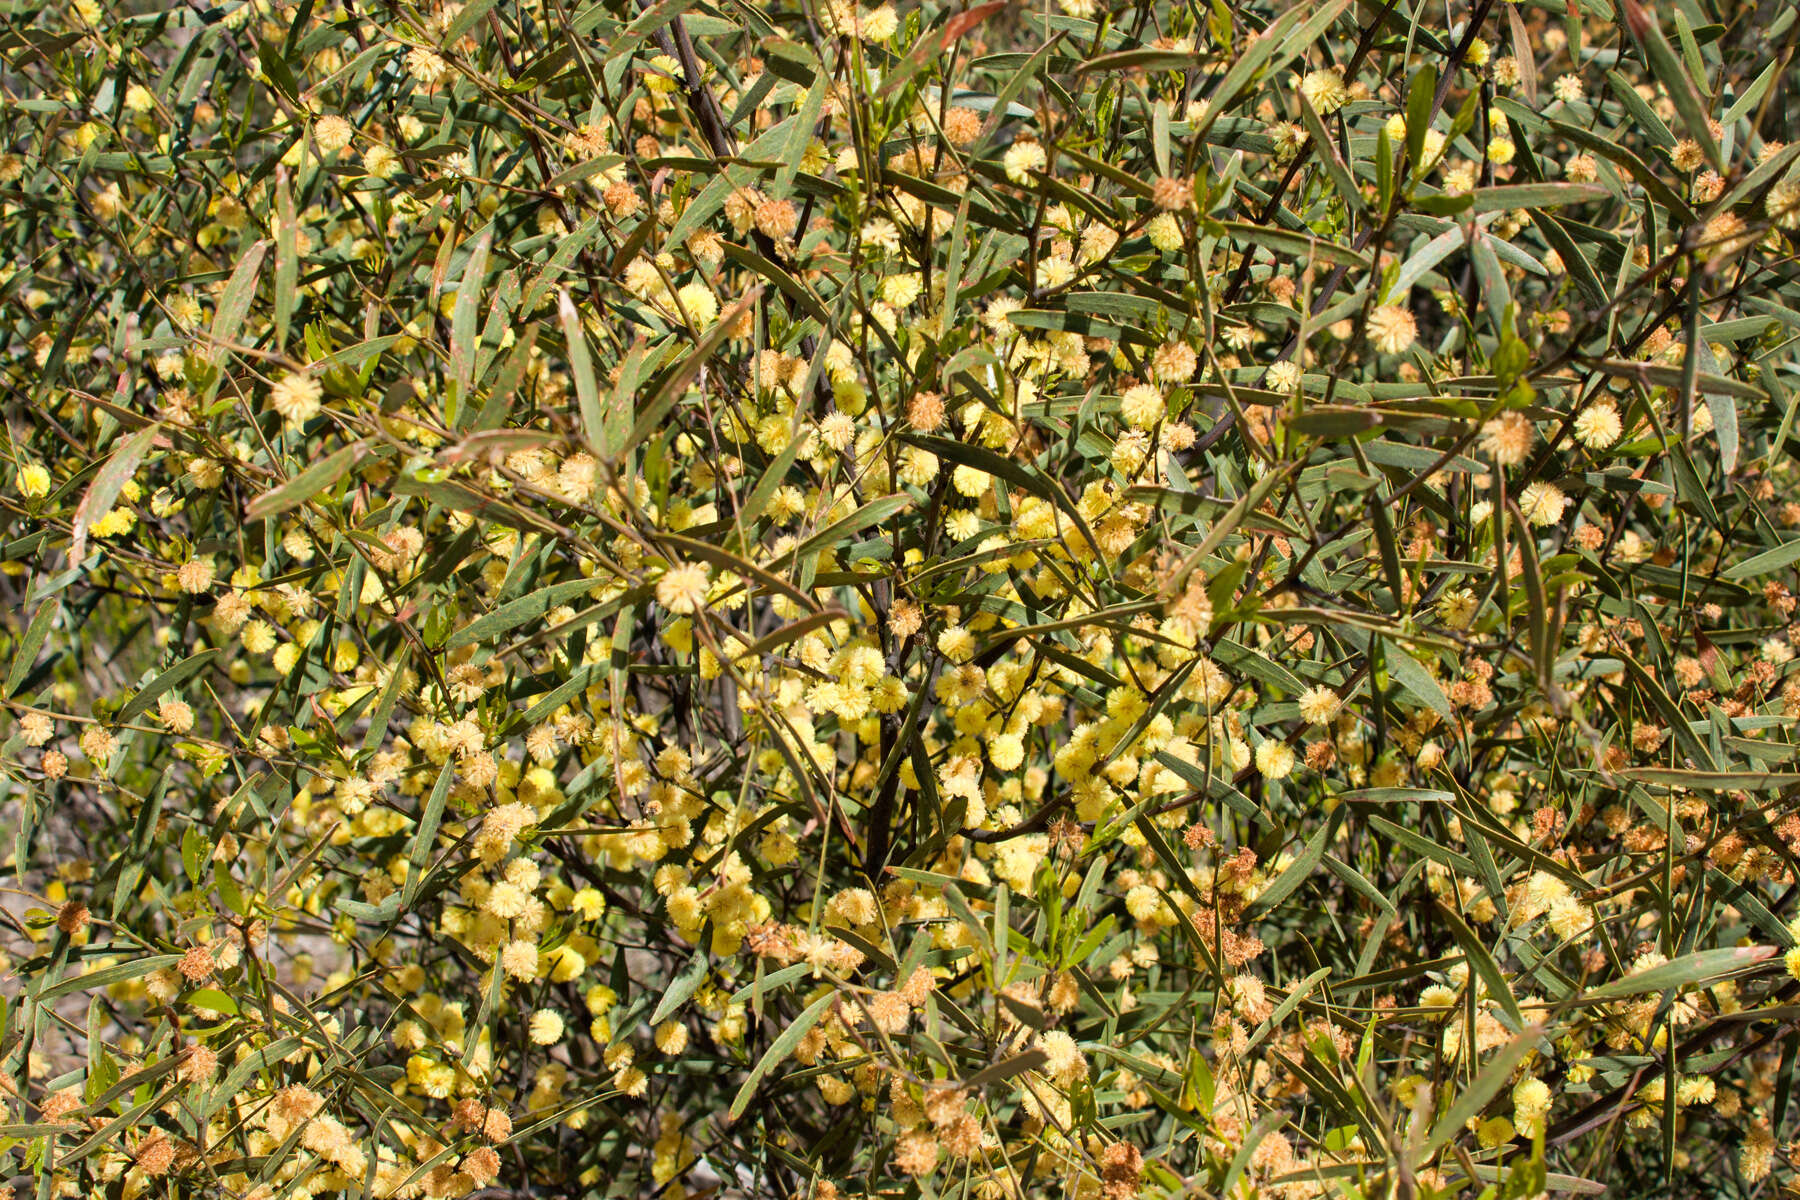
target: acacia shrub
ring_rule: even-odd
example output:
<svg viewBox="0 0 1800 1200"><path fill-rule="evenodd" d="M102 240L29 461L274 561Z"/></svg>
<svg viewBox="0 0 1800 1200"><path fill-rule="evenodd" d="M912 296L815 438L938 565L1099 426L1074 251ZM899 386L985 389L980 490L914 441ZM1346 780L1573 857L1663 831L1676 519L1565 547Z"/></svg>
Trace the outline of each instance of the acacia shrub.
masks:
<svg viewBox="0 0 1800 1200"><path fill-rule="evenodd" d="M1792 6L1703 0L1542 3L879 3L775 0L77 3L0 10L0 335L5 341L3 815L10 836L0 1146L21 1194L232 1197L683 1196L1482 1196L1793 1187L1796 787L1794 339L1800 325Z"/></svg>

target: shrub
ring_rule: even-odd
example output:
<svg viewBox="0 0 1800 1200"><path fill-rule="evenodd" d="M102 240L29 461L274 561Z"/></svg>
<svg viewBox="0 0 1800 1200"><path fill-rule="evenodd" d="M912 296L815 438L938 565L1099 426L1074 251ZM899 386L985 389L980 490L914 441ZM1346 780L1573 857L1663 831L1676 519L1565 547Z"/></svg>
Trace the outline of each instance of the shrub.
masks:
<svg viewBox="0 0 1800 1200"><path fill-rule="evenodd" d="M1520 1197L1556 1192L1745 1194L1792 1183L1799 681L1795 680L1798 156L1789 4L1510 4L1180 4L470 3L72 3L0 14L4 376L4 822L11 835L0 1152L35 1195L373 1196Z"/></svg>

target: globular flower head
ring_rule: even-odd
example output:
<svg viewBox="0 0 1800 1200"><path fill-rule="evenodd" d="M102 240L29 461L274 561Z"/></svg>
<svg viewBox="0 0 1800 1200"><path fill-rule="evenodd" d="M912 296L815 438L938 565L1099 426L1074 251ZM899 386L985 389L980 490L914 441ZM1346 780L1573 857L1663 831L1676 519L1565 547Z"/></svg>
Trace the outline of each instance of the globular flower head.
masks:
<svg viewBox="0 0 1800 1200"><path fill-rule="evenodd" d="M318 380L305 373L288 373L271 384L269 395L271 407L280 415L287 426L298 428L319 414L322 408L323 388Z"/></svg>
<svg viewBox="0 0 1800 1200"><path fill-rule="evenodd" d="M1535 436L1531 420L1519 411L1509 411L1485 423L1481 435L1481 448L1498 467L1514 466L1524 461L1532 446Z"/></svg>
<svg viewBox="0 0 1800 1200"><path fill-rule="evenodd" d="M1191 208L1194 203L1194 182L1189 176L1161 176L1152 183L1152 202L1158 210L1167 213L1179 212Z"/></svg>
<svg viewBox="0 0 1800 1200"><path fill-rule="evenodd" d="M1321 115L1327 115L1342 107L1348 99L1348 92L1342 74L1334 68L1326 68L1309 72L1301 81L1301 90L1314 109Z"/></svg>
<svg viewBox="0 0 1800 1200"><path fill-rule="evenodd" d="M669 611L678 615L687 615L700 612L705 606L709 587L709 577L705 567L697 564L679 563L671 566L658 581L656 588L656 599Z"/></svg>
<svg viewBox="0 0 1800 1200"><path fill-rule="evenodd" d="M1417 323L1411 311L1397 305L1385 305L1375 309L1368 319L1368 336L1375 349L1384 354L1399 354L1410 348L1417 338Z"/></svg>

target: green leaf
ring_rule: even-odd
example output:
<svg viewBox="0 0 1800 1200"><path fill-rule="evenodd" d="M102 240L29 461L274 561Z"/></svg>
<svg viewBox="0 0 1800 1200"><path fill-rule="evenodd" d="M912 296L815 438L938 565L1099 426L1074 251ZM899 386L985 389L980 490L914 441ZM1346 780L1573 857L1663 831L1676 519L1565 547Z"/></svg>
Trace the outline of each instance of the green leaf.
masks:
<svg viewBox="0 0 1800 1200"><path fill-rule="evenodd" d="M1194 136L1203 137L1218 119L1230 112L1238 95L1262 75L1264 66L1273 58L1284 64L1303 34L1310 43L1315 28L1322 30L1348 7L1349 0L1332 0L1313 11L1306 5L1295 5L1287 9L1264 30L1251 40L1235 58L1208 98L1208 114ZM1296 35L1295 26L1308 17L1309 10L1312 14L1307 26Z"/></svg>
<svg viewBox="0 0 1800 1200"><path fill-rule="evenodd" d="M1367 505L1384 575L1389 585L1390 611L1398 615L1403 603L1405 577L1401 566L1396 538L1387 510L1386 498L1372 491L1367 498ZM1361 449L1353 443L1353 448Z"/></svg>
<svg viewBox="0 0 1800 1200"><path fill-rule="evenodd" d="M1342 244L1292 231L1236 221L1219 222L1234 240L1267 249L1276 255L1297 258L1302 265L1313 262L1368 270L1372 264L1367 254Z"/></svg>
<svg viewBox="0 0 1800 1200"><path fill-rule="evenodd" d="M1301 413L1286 418L1284 422L1286 428L1307 436L1328 440L1348 437L1380 427L1384 424L1383 414L1371 409L1332 405L1310 405Z"/></svg>
<svg viewBox="0 0 1800 1200"><path fill-rule="evenodd" d="M936 436L907 433L906 440L950 462L966 465L1023 487L1066 513L1090 546L1098 547L1099 543L1076 505L1059 484L1040 471L999 455L987 448Z"/></svg>
<svg viewBox="0 0 1800 1200"><path fill-rule="evenodd" d="M268 249L268 242L264 240L253 243L245 252L227 283L215 310L210 336L215 345L222 346L234 344L254 297L258 272Z"/></svg>
<svg viewBox="0 0 1800 1200"><path fill-rule="evenodd" d="M1035 1048L991 1064L963 1081L961 1086L971 1092L978 1092L982 1089L1028 1071L1039 1070L1049 1059L1048 1052L1040 1048Z"/></svg>
<svg viewBox="0 0 1800 1200"><path fill-rule="evenodd" d="M40 603L33 615L24 633L14 648L14 658L6 679L5 694L9 697L16 693L35 666L36 659L56 617L59 601L52 597Z"/></svg>
<svg viewBox="0 0 1800 1200"><path fill-rule="evenodd" d="M358 440L313 463L281 485L256 497L246 506L245 515L248 521L265 520L300 506L332 486L359 463L377 453L365 440Z"/></svg>
<svg viewBox="0 0 1800 1200"><path fill-rule="evenodd" d="M1158 99L1152 104L1151 117L1151 140L1153 161L1159 176L1172 175L1170 151L1170 113L1168 100Z"/></svg>
<svg viewBox="0 0 1800 1200"><path fill-rule="evenodd" d="M94 1052L89 1074L83 1089L83 1101L91 1107L120 1080L120 1071L117 1062L105 1048L101 1039L95 1037L89 1045Z"/></svg>
<svg viewBox="0 0 1800 1200"><path fill-rule="evenodd" d="M1332 819L1322 823L1300 853L1288 867L1267 884L1245 911L1245 920L1255 920L1271 912L1300 886L1317 868L1328 844L1342 824L1343 816L1348 810L1341 807L1334 811Z"/></svg>
<svg viewBox="0 0 1800 1200"><path fill-rule="evenodd" d="M188 1006L200 1008L235 1015L239 1012L238 1004L230 997L217 989L201 988L187 993L184 999Z"/></svg>
<svg viewBox="0 0 1800 1200"><path fill-rule="evenodd" d="M649 1019L651 1025L658 1025L673 1014L680 1006L688 1000L706 979L709 965L709 958L703 945L696 950L685 969L670 984Z"/></svg>
<svg viewBox="0 0 1800 1200"><path fill-rule="evenodd" d="M611 461L617 457L617 433L621 423L618 417L602 411L600 397L583 323L567 291L563 289L558 296L559 317L565 341L565 350L576 389L579 414L588 445L602 460Z"/></svg>
<svg viewBox="0 0 1800 1200"><path fill-rule="evenodd" d="M418 895L455 774L455 760L447 760L442 767L419 820L408 850L408 872L401 896L401 908L410 909Z"/></svg>
<svg viewBox="0 0 1800 1200"><path fill-rule="evenodd" d="M407 673L401 669L405 664L406 655L402 654L399 661L389 664L390 674L369 717L369 721L362 745L362 754L371 755L378 749L387 735L389 722Z"/></svg>
<svg viewBox="0 0 1800 1200"><path fill-rule="evenodd" d="M453 428L460 425L459 417L472 398L478 349L477 323L482 287L493 236L491 228L477 238L468 258L463 276L457 290L451 319L450 362L450 386L445 401L445 418ZM580 339L582 352L585 358L585 339ZM564 330L567 337L569 328L565 318Z"/></svg>
<svg viewBox="0 0 1800 1200"><path fill-rule="evenodd" d="M1009 104L1042 72L1053 52L1064 42L1065 34L1059 31L1034 52L1027 61L1010 74L996 97L971 149L979 146L996 131L1008 112ZM1098 69L1097 64L1102 60L1094 59L1077 68L1084 71Z"/></svg>
<svg viewBox="0 0 1800 1200"><path fill-rule="evenodd" d="M161 426L152 423L131 436L108 460L94 478L75 511L69 555L71 565L80 565L85 559L90 526L111 509L124 486L132 477L157 436Z"/></svg>
<svg viewBox="0 0 1800 1200"><path fill-rule="evenodd" d="M1579 1003L1594 1004L1651 992L1659 992L1709 984L1756 967L1776 954L1774 946L1754 945L1695 952L1607 983L1581 994Z"/></svg>
<svg viewBox="0 0 1800 1200"><path fill-rule="evenodd" d="M717 321L700 339L692 353L667 375L639 413L624 440L609 448L608 458L616 459L628 453L660 425L711 356L727 339L738 317L757 302L762 292L762 285L757 285L722 314Z"/></svg>
<svg viewBox="0 0 1800 1200"><path fill-rule="evenodd" d="M1478 872L1475 862L1466 856L1441 845L1419 833L1379 816L1371 815L1366 818L1370 830L1405 846L1426 858L1440 863L1463 875L1475 876Z"/></svg>
<svg viewBox="0 0 1800 1200"><path fill-rule="evenodd" d="M496 5L497 0L469 0L457 13L453 20L445 27L442 43L445 47L453 46L476 27Z"/></svg>
<svg viewBox="0 0 1800 1200"><path fill-rule="evenodd" d="M1754 578L1775 572L1800 559L1800 538L1795 538L1725 569L1722 573L1725 578L1735 580Z"/></svg>
<svg viewBox="0 0 1800 1200"><path fill-rule="evenodd" d="M1323 165L1332 185L1349 211L1360 212L1366 209L1362 195L1323 122L1304 93L1296 91L1295 96L1298 101L1304 124L1312 141L1315 157Z"/></svg>
<svg viewBox="0 0 1800 1200"><path fill-rule="evenodd" d="M183 831L180 848L182 866L190 884L198 885L203 873L208 852L208 847L203 834L197 826L189 825Z"/></svg>
<svg viewBox="0 0 1800 1200"><path fill-rule="evenodd" d="M1109 292L1069 292L1063 297L1068 312L1101 317L1122 324L1150 325L1160 319L1165 310L1160 303L1149 297Z"/></svg>
<svg viewBox="0 0 1800 1200"><path fill-rule="evenodd" d="M183 956L174 954L139 957L98 969L83 975L68 976L41 988L34 996L41 1003L48 1003L61 996L80 991L95 991L113 984L133 980L177 964Z"/></svg>
<svg viewBox="0 0 1800 1200"><path fill-rule="evenodd" d="M730 1119L735 1120L744 1112L762 1079L773 1067L787 1058L805 1035L818 1022L837 999L836 991L829 991L810 1004L769 1046L745 1080L732 1102L729 1111Z"/></svg>
<svg viewBox="0 0 1800 1200"><path fill-rule="evenodd" d="M289 101L298 101L300 88L292 68L283 55L281 45L272 39L258 42L257 50L259 62L268 78Z"/></svg>
<svg viewBox="0 0 1800 1200"><path fill-rule="evenodd" d="M1486 230L1477 228L1471 236L1468 245L1469 256L1483 300L1482 309L1495 333L1504 340L1512 331L1507 326L1507 316L1513 309L1512 291L1496 250L1496 241Z"/></svg>
<svg viewBox="0 0 1800 1200"><path fill-rule="evenodd" d="M1382 910L1390 918L1397 916L1397 911L1391 899L1363 874L1335 855L1326 852L1322 860L1323 864L1334 876Z"/></svg>
<svg viewBox="0 0 1800 1200"><path fill-rule="evenodd" d="M1619 654L1620 659L1633 682L1649 701L1683 752L1704 772L1712 772L1718 765L1705 746L1694 733L1679 707L1650 672L1631 655Z"/></svg>
<svg viewBox="0 0 1800 1200"><path fill-rule="evenodd" d="M1564 182L1536 182L1480 188L1472 192L1471 211L1475 213L1521 209L1538 209L1609 200L1612 194L1600 184Z"/></svg>
<svg viewBox="0 0 1800 1200"><path fill-rule="evenodd" d="M832 324L831 316L815 292L780 266L753 250L731 243L725 243L724 250L726 256L772 283L777 289L797 303L805 314L827 328ZM728 318L721 318L721 324L728 322ZM733 308L734 313L742 310Z"/></svg>
<svg viewBox="0 0 1800 1200"><path fill-rule="evenodd" d="M1486 986L1489 997L1497 1001L1510 1019L1514 1030L1522 1030L1527 1026L1523 1014L1509 982L1492 955L1475 932L1456 910L1440 902L1438 911L1463 949L1466 960Z"/></svg>
<svg viewBox="0 0 1800 1200"><path fill-rule="evenodd" d="M838 521L821 529L800 542L790 553L796 561L804 560L807 555L816 551L840 545L857 532L883 522L912 506L912 497L904 493L896 493L870 502Z"/></svg>
<svg viewBox="0 0 1800 1200"><path fill-rule="evenodd" d="M1626 21L1644 51L1649 65L1671 99L1686 131L1705 153L1708 162L1715 170L1724 171L1724 165L1717 142L1710 129L1707 110L1688 72L1677 57L1657 22L1654 12L1639 8L1640 22Z"/></svg>
<svg viewBox="0 0 1800 1200"><path fill-rule="evenodd" d="M1217 1193L1222 1196L1237 1195L1235 1184L1248 1167L1256 1150L1267 1137L1286 1123L1287 1117L1282 1111L1276 1109L1264 1113L1251 1127L1232 1159Z"/></svg>
<svg viewBox="0 0 1800 1200"><path fill-rule="evenodd" d="M1407 94L1405 124L1405 141L1411 176L1415 181L1423 175L1426 136L1430 126L1437 79L1437 68L1428 62L1412 77Z"/></svg>
<svg viewBox="0 0 1800 1200"><path fill-rule="evenodd" d="M1144 710L1118 738L1099 763L1097 769L1102 769L1135 746L1138 740L1154 721L1176 698L1186 680L1199 663L1199 658L1193 658L1178 667L1152 693Z"/></svg>
<svg viewBox="0 0 1800 1200"><path fill-rule="evenodd" d="M1535 1026L1526 1030L1492 1055L1474 1080L1463 1087L1449 1107L1433 1126L1415 1166L1423 1166L1442 1147L1463 1132L1470 1121L1479 1116L1499 1093L1510 1085L1514 1069L1532 1053L1543 1034L1542 1027Z"/></svg>
<svg viewBox="0 0 1800 1200"><path fill-rule="evenodd" d="M276 172L276 270L275 274L273 326L277 351L285 349L289 330L297 305L297 288L299 265L298 239L299 225L287 173L284 167Z"/></svg>
<svg viewBox="0 0 1800 1200"><path fill-rule="evenodd" d="M1268 655L1225 637L1220 637L1213 643L1213 657L1221 665L1230 670L1237 671L1280 689L1289 696L1296 696L1306 690L1306 683Z"/></svg>
<svg viewBox="0 0 1800 1200"><path fill-rule="evenodd" d="M1657 785L1712 792L1733 791L1778 791L1800 783L1800 772L1728 772L1663 768L1627 768L1618 773L1625 778Z"/></svg>
<svg viewBox="0 0 1800 1200"><path fill-rule="evenodd" d="M741 576L748 587L758 585L789 597L811 612L818 612L821 606L816 599L785 579L722 547L682 536L670 534L662 536L661 540L681 556L711 563Z"/></svg>
<svg viewBox="0 0 1800 1200"><path fill-rule="evenodd" d="M751 1003L753 1007L760 1008L760 998L787 984L808 976L813 969L812 964L801 962L765 974L759 974L753 981L732 994L729 1002L733 1004Z"/></svg>
<svg viewBox="0 0 1800 1200"><path fill-rule="evenodd" d="M781 163L769 190L769 195L775 198L784 198L792 191L794 180L814 133L824 106L828 89L823 87L809 87L788 132L786 140L775 157Z"/></svg>
<svg viewBox="0 0 1800 1200"><path fill-rule="evenodd" d="M593 590L601 585L594 580L583 578L551 584L501 606L454 631L445 641L444 649L453 650L462 646L480 644L522 624L539 619L551 610Z"/></svg>
<svg viewBox="0 0 1800 1200"><path fill-rule="evenodd" d="M1567 122L1552 120L1548 122L1555 133L1585 150L1607 159L1623 169L1641 186L1654 202L1683 224L1696 220L1694 212L1658 173L1627 147L1614 140Z"/></svg>
<svg viewBox="0 0 1800 1200"><path fill-rule="evenodd" d="M1446 720L1455 720L1447 697L1438 683L1419 661L1396 645L1384 659L1389 675L1400 687Z"/></svg>
<svg viewBox="0 0 1800 1200"><path fill-rule="evenodd" d="M1549 690L1554 678L1554 649L1550 644L1548 601L1540 567L1535 532L1515 501L1509 500L1507 506L1510 518L1514 522L1521 562L1521 579L1527 602L1527 616L1532 652L1532 663L1542 689Z"/></svg>
<svg viewBox="0 0 1800 1200"><path fill-rule="evenodd" d="M650 38L659 30L694 6L698 0L658 0L646 8L608 48L613 55L628 54Z"/></svg>
<svg viewBox="0 0 1800 1200"><path fill-rule="evenodd" d="M189 680L212 664L224 652L216 647L200 652L177 663L159 675L137 693L119 712L114 721L119 725L128 724L147 711L152 703L164 694Z"/></svg>

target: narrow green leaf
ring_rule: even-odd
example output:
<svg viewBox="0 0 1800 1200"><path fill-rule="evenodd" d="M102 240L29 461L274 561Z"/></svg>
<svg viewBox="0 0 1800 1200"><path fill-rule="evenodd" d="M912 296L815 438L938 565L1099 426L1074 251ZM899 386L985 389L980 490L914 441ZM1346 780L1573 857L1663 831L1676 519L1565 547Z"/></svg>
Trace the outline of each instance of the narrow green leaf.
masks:
<svg viewBox="0 0 1800 1200"><path fill-rule="evenodd" d="M1317 868L1324 854L1325 848L1343 822L1340 814L1348 810L1340 808L1334 812L1333 819L1322 823L1294 861L1265 887L1245 912L1246 920L1254 920L1270 912L1297 889Z"/></svg>
<svg viewBox="0 0 1800 1200"><path fill-rule="evenodd" d="M1800 559L1800 538L1796 538L1728 567L1722 573L1725 578L1735 580L1755 578L1778 571Z"/></svg>
<svg viewBox="0 0 1800 1200"><path fill-rule="evenodd" d="M843 518L819 530L796 545L791 553L795 560L802 560L810 553L840 545L853 535L863 530L881 523L912 506L912 497L904 493L897 493L870 502Z"/></svg>
<svg viewBox="0 0 1800 1200"><path fill-rule="evenodd" d="M1511 1084L1513 1072L1535 1049L1543 1033L1542 1027L1536 1026L1526 1030L1491 1056L1475 1079L1461 1089L1450 1106L1433 1126L1415 1166L1424 1166L1439 1149L1463 1132L1470 1121L1481 1114L1495 1097Z"/></svg>
<svg viewBox="0 0 1800 1200"><path fill-rule="evenodd" d="M1225 221L1220 223L1233 239L1269 250L1278 256L1295 257L1303 263L1312 262L1367 270L1370 266L1368 255L1343 244L1287 230L1236 221Z"/></svg>
<svg viewBox="0 0 1800 1200"><path fill-rule="evenodd" d="M158 435L160 426L153 423L132 435L109 459L94 478L75 511L68 561L77 566L85 560L89 531L92 525L110 510L124 486L132 477Z"/></svg>
<svg viewBox="0 0 1800 1200"><path fill-rule="evenodd" d="M1612 194L1603 186L1596 184L1565 182L1536 182L1488 187L1475 190L1470 211L1476 213L1522 209L1533 210L1609 200Z"/></svg>
<svg viewBox="0 0 1800 1200"><path fill-rule="evenodd" d="M1438 683L1425 668L1412 655L1396 645L1385 658L1388 673L1395 682L1417 700L1435 711L1446 720L1455 720L1447 697Z"/></svg>
<svg viewBox="0 0 1800 1200"><path fill-rule="evenodd" d="M484 279L493 236L490 228L477 238L468 258L463 276L457 290L452 311L450 353L450 387L445 403L446 419L452 427L460 427L459 415L471 404L478 353L477 323ZM565 321L565 336L569 332Z"/></svg>
<svg viewBox="0 0 1800 1200"><path fill-rule="evenodd" d="M469 0L457 13L453 20L445 27L442 44L446 47L454 46L464 35L470 33L487 15L496 6L497 0Z"/></svg>
<svg viewBox="0 0 1800 1200"><path fill-rule="evenodd" d="M1464 951L1465 959L1486 986L1489 997L1498 1002L1511 1021L1514 1031L1523 1030L1527 1023L1509 982L1491 953L1475 932L1456 910L1440 902L1438 906L1439 915L1449 927Z"/></svg>
<svg viewBox="0 0 1800 1200"><path fill-rule="evenodd" d="M201 988L187 993L183 1001L190 1007L202 1008L235 1016L239 1010L237 1002L221 991L211 988Z"/></svg>
<svg viewBox="0 0 1800 1200"><path fill-rule="evenodd" d="M1750 771L1732 772L1662 768L1627 768L1619 773L1622 777L1646 783L1708 792L1737 791L1778 791L1800 783L1800 772L1760 772Z"/></svg>
<svg viewBox="0 0 1800 1200"><path fill-rule="evenodd" d="M589 579L576 579L551 584L503 605L465 625L450 634L444 645L444 649L455 649L462 646L480 644L524 623L542 618L549 611L595 589L597 581Z"/></svg>
<svg viewBox="0 0 1800 1200"><path fill-rule="evenodd" d="M686 967L670 984L650 1017L650 1024L654 1026L663 1022L688 1000L706 979L710 960L703 945L696 950Z"/></svg>
<svg viewBox="0 0 1800 1200"><path fill-rule="evenodd" d="M46 1004L62 996L81 991L94 991L119 983L143 977L178 963L182 955L166 954L134 958L83 974L67 976L42 988L34 994L38 1002Z"/></svg>
<svg viewBox="0 0 1800 1200"><path fill-rule="evenodd" d="M1649 65L1671 99L1686 131L1705 153L1708 163L1716 170L1723 171L1724 165L1717 142L1710 129L1707 111L1686 68L1682 65L1661 29L1653 12L1639 8L1638 12L1645 18L1639 23L1627 22L1645 53Z"/></svg>
<svg viewBox="0 0 1800 1200"><path fill-rule="evenodd" d="M358 440L313 463L278 487L257 496L246 506L245 515L248 521L262 521L298 507L332 486L360 462L375 452L366 441Z"/></svg>
<svg viewBox="0 0 1800 1200"><path fill-rule="evenodd" d="M764 1076L776 1065L787 1058L802 1038L818 1022L837 999L835 991L829 991L810 1004L769 1046L745 1080L731 1104L729 1111L730 1119L735 1120L744 1112Z"/></svg>
<svg viewBox="0 0 1800 1200"><path fill-rule="evenodd" d="M1354 212L1364 211L1366 207L1361 193L1322 120L1303 92L1296 92L1303 121L1315 148L1315 158L1322 163L1333 186L1348 209Z"/></svg>
<svg viewBox="0 0 1800 1200"><path fill-rule="evenodd" d="M585 327L567 291L561 290L558 299L559 318L565 341L565 350L576 389L579 414L588 445L596 455L610 461L616 457L614 442L608 436L608 422L601 408L599 391L588 345Z"/></svg>
<svg viewBox="0 0 1800 1200"><path fill-rule="evenodd" d="M732 994L730 1003L735 1004L751 1003L753 1009L760 1009L760 1001L762 997L785 985L810 975L813 969L812 964L801 962L764 974L760 974L751 982Z"/></svg>
<svg viewBox="0 0 1800 1200"><path fill-rule="evenodd" d="M1635 995L1706 985L1755 967L1776 955L1775 946L1753 945L1695 952L1607 983L1581 994L1580 1003L1595 1004Z"/></svg>
<svg viewBox="0 0 1800 1200"><path fill-rule="evenodd" d="M156 699L190 679L212 664L223 652L217 648L211 648L184 659L159 675L136 694L120 711L115 719L117 724L126 725L144 713Z"/></svg>
<svg viewBox="0 0 1800 1200"><path fill-rule="evenodd" d="M1028 1071L1039 1070L1049 1059L1048 1052L1040 1048L1035 1048L996 1063L991 1064L963 1081L961 1086L972 1092L978 1092L982 1089Z"/></svg>
<svg viewBox="0 0 1800 1200"><path fill-rule="evenodd" d="M759 300L763 286L756 285L721 315L716 322L700 339L694 350L668 374L639 412L627 435L621 443L609 447L608 457L614 459L627 454L659 426L712 355L727 339L738 318Z"/></svg>
<svg viewBox="0 0 1800 1200"><path fill-rule="evenodd" d="M281 167L276 173L276 260L273 325L277 351L285 350L289 331L297 306L297 291L299 268L298 236L299 224L286 169Z"/></svg>
<svg viewBox="0 0 1800 1200"><path fill-rule="evenodd" d="M254 297L258 272L268 249L268 241L262 240L252 244L245 252L227 283L216 308L210 335L213 342L220 346L234 344Z"/></svg>
<svg viewBox="0 0 1800 1200"><path fill-rule="evenodd" d="M57 614L59 603L55 598L43 600L36 609L24 633L14 648L14 658L6 679L5 694L9 697L15 693L31 672Z"/></svg>
<svg viewBox="0 0 1800 1200"><path fill-rule="evenodd" d="M401 898L401 908L410 909L417 897L424 880L425 869L430 857L455 774L455 763L452 758L443 764L419 820L408 850L408 871Z"/></svg>
<svg viewBox="0 0 1800 1200"><path fill-rule="evenodd" d="M722 547L678 535L662 535L661 540L683 557L709 562L743 577L747 585L758 585L789 597L815 613L821 608L819 602L813 597L777 575Z"/></svg>
<svg viewBox="0 0 1800 1200"><path fill-rule="evenodd" d="M1433 64L1426 64L1413 77L1408 87L1405 123L1405 138L1411 178L1416 181L1423 175L1425 142L1430 123L1438 72Z"/></svg>

